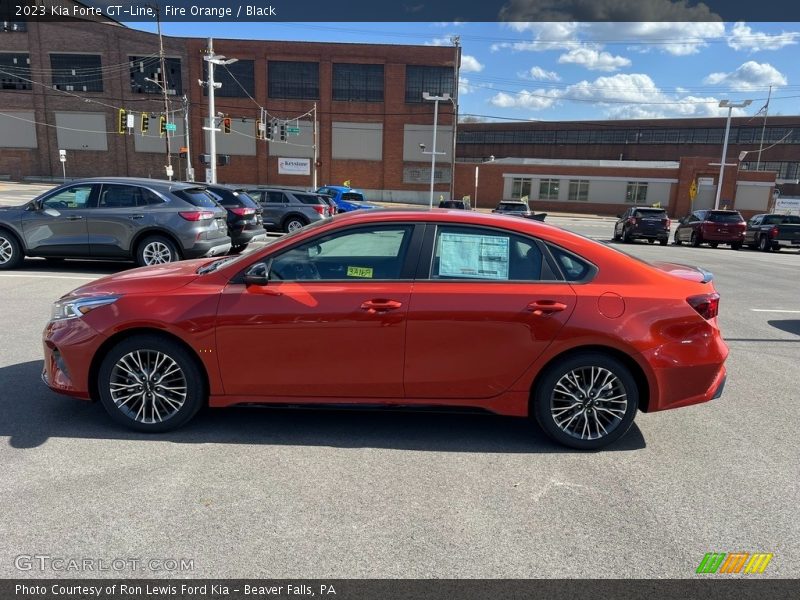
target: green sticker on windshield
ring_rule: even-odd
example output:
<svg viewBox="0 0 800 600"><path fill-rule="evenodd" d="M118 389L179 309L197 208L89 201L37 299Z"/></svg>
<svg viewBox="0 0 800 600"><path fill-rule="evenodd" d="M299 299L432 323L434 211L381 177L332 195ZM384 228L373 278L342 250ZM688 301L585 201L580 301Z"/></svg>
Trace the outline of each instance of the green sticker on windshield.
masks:
<svg viewBox="0 0 800 600"><path fill-rule="evenodd" d="M347 277L368 278L373 278L373 268L363 267L347 266Z"/></svg>

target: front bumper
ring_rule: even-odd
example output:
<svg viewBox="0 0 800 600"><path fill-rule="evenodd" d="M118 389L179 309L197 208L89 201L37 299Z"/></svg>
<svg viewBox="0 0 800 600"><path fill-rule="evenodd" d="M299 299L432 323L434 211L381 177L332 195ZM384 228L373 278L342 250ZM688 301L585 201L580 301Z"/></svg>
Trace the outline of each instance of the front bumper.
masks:
<svg viewBox="0 0 800 600"><path fill-rule="evenodd" d="M106 338L87 324L82 318L59 321L50 321L44 329L43 338L44 365L42 375L43 382L53 391L86 400L90 400L89 377L90 366L97 350Z"/></svg>

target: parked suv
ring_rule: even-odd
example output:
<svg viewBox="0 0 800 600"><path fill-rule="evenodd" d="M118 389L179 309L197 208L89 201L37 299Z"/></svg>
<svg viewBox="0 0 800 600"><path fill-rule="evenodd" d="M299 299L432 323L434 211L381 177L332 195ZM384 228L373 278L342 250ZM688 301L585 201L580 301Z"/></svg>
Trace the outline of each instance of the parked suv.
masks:
<svg viewBox="0 0 800 600"><path fill-rule="evenodd" d="M227 233L226 212L207 191L195 184L135 178L90 178L61 185L20 206L0 208L0 270L18 267L25 256L45 257L50 259L83 258L134 260L141 266L171 262L182 259L225 254L231 249L231 242Z"/></svg>
<svg viewBox="0 0 800 600"><path fill-rule="evenodd" d="M266 232L262 223L262 207L242 189L231 186L214 184L205 186L216 198L219 203L227 210L227 216L228 234L231 238L232 251L242 251L252 241L266 238Z"/></svg>
<svg viewBox="0 0 800 600"><path fill-rule="evenodd" d="M740 249L743 243L746 224L740 213L734 210L697 210L681 219L674 235L675 244L680 245L685 241L696 247L706 243L715 248L720 244L729 244L734 251Z"/></svg>
<svg viewBox="0 0 800 600"><path fill-rule="evenodd" d="M671 223L664 208L638 207L631 207L619 216L615 225L613 239L617 241L631 242L636 239L647 239L651 244L658 240L661 245L667 245L669 236Z"/></svg>
<svg viewBox="0 0 800 600"><path fill-rule="evenodd" d="M328 205L319 195L286 188L267 187L247 188L248 195L258 202L262 209L263 224L268 229L290 232L297 230L310 223L319 221L330 216L330 210Z"/></svg>
<svg viewBox="0 0 800 600"><path fill-rule="evenodd" d="M339 212L348 212L353 210L379 208L379 206L366 201L363 194L360 191L344 186L327 185L317 189L316 193L328 195L332 197L337 206Z"/></svg>

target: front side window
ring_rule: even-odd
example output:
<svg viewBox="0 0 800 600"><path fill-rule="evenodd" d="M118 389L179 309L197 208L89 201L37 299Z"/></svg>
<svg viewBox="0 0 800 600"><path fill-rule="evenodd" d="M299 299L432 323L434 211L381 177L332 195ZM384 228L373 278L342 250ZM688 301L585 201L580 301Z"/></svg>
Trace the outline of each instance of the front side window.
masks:
<svg viewBox="0 0 800 600"><path fill-rule="evenodd" d="M286 203L286 199L285 195L281 192L273 191L268 191L267 194L267 202L271 204L281 204Z"/></svg>
<svg viewBox="0 0 800 600"><path fill-rule="evenodd" d="M101 66L101 56L89 54L50 54L52 81L53 88L64 91L89 92L103 92L103 72Z"/></svg>
<svg viewBox="0 0 800 600"><path fill-rule="evenodd" d="M142 196L142 188L134 186L126 185L104 184L99 197L97 205L101 208L132 208L145 205L147 202Z"/></svg>
<svg viewBox="0 0 800 600"><path fill-rule="evenodd" d="M539 196L539 200L558 200L559 194L559 185L560 181L557 179L544 179L540 181Z"/></svg>
<svg viewBox="0 0 800 600"><path fill-rule="evenodd" d="M541 279L542 267L542 255L537 244L533 240L510 233L455 226L439 226L437 230L435 248L429 275L430 279L463 279L497 281L537 281Z"/></svg>
<svg viewBox="0 0 800 600"><path fill-rule="evenodd" d="M268 61L268 94L270 98L285 99L319 99L319 62Z"/></svg>
<svg viewBox="0 0 800 600"><path fill-rule="evenodd" d="M628 182L626 190L626 195L625 202L631 204L645 204L647 197L647 190L648 184L645 182Z"/></svg>
<svg viewBox="0 0 800 600"><path fill-rule="evenodd" d="M568 201L588 201L589 185L589 180L569 180L569 190Z"/></svg>
<svg viewBox="0 0 800 600"><path fill-rule="evenodd" d="M367 281L409 279L403 276L403 270L413 229L413 225L387 225L366 227L330 234L299 245L279 255L273 259L270 271L270 279L281 281L314 280L338 280Z"/></svg>
<svg viewBox="0 0 800 600"><path fill-rule="evenodd" d="M79 185L70 187L57 193L43 201L42 206L43 209L67 210L72 209L84 209L88 207L93 185Z"/></svg>

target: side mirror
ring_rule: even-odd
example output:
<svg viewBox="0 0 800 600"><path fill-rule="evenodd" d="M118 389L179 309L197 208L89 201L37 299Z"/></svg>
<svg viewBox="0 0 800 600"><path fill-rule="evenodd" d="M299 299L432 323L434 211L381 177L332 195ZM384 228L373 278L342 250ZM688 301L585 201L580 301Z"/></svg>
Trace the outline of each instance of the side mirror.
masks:
<svg viewBox="0 0 800 600"><path fill-rule="evenodd" d="M245 285L249 285L264 286L268 285L269 279L269 274L272 262L270 259L267 263L261 262L254 264L245 272L244 279Z"/></svg>
<svg viewBox="0 0 800 600"><path fill-rule="evenodd" d="M320 245L318 244L314 244L316 245L310 246L307 249L308 257L311 258L318 256L321 252L322 250Z"/></svg>

